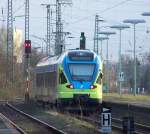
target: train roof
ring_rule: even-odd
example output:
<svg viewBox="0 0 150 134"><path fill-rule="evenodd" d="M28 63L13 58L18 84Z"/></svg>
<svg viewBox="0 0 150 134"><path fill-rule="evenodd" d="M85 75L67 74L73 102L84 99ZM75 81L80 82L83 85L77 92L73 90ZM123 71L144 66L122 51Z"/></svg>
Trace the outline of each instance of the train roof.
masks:
<svg viewBox="0 0 150 134"><path fill-rule="evenodd" d="M90 50L80 50L74 49L76 50L68 50L62 53L61 55L55 56L51 57L53 56L49 56L42 59L38 62L37 67L46 66L56 64L61 64L65 56L68 56L69 53L76 52L85 52L94 54L94 57L98 55L94 52Z"/></svg>

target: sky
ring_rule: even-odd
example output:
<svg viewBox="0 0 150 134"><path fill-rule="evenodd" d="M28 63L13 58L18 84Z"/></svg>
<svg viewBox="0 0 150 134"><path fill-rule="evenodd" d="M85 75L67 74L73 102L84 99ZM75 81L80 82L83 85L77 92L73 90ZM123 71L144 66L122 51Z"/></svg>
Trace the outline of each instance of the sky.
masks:
<svg viewBox="0 0 150 134"><path fill-rule="evenodd" d="M138 24L136 27L136 44L137 56L139 56L139 53L150 51L150 44L149 46L150 38L150 33L145 32L150 29L150 17L145 17L141 15L144 12L150 12L149 6L150 4L150 0L72 0L72 5L62 5L62 20L64 23L64 32L70 32L73 37L72 39L66 38L66 44L72 44L65 47L68 48L75 48L79 47L79 38L81 32L85 32L86 40L86 47L89 49L93 49L94 28L95 20L95 15L97 14L106 21L100 24L101 30L104 31L108 30L109 31L115 31L116 35L110 36L109 43L109 59L113 61L117 61L118 59L119 38L119 34L117 30L112 29L108 28L104 28L103 26L110 26L118 24L122 24L123 20L128 19L145 19L146 23L144 24ZM30 0L30 35L35 35L44 38L46 37L46 8L40 4L54 4L56 0ZM128 54L133 57L133 53L129 53L128 50L133 50L133 27L131 24L129 29L123 30L122 35L122 54ZM24 15L24 0L13 0L13 16ZM24 30L24 17L17 17L14 22L14 27ZM4 18L7 19L7 0L0 0L0 9L4 8ZM35 46L43 42L31 36L30 37ZM104 60L106 53L106 40L103 43L103 48ZM53 7L53 19L53 23L55 20L55 11ZM0 11L0 20L2 19L2 14ZM0 27L2 25L2 21L0 21ZM5 25L6 27L6 20Z"/></svg>

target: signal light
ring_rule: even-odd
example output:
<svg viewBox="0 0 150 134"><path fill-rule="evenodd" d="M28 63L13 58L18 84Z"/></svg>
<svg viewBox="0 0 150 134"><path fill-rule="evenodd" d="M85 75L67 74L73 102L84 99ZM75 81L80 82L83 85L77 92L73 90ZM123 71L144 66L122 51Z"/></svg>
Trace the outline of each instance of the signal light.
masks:
<svg viewBox="0 0 150 134"><path fill-rule="evenodd" d="M25 40L24 46L25 48L25 52L26 54L30 54L31 52L31 40Z"/></svg>

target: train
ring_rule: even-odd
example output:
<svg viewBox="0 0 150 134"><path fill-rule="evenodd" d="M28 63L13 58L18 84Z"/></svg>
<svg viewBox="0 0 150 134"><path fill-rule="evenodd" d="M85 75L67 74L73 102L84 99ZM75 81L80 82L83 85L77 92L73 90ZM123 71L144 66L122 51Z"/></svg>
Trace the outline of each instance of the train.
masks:
<svg viewBox="0 0 150 134"><path fill-rule="evenodd" d="M103 68L102 58L94 52L90 50L85 50L75 49L73 50L68 50L57 56L49 56L42 59L38 62L34 70L35 74L35 97L37 101L40 101L52 103L56 105L63 106L73 105L78 103L79 102L83 104L92 105L100 105L102 102L102 78L103 74L102 72Z"/></svg>

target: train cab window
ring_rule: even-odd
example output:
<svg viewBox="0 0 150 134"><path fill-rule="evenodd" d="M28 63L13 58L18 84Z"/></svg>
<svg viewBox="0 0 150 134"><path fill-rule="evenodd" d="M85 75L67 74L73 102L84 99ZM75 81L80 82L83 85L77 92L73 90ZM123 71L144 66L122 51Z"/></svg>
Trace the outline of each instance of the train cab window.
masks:
<svg viewBox="0 0 150 134"><path fill-rule="evenodd" d="M60 75L59 80L60 84L64 84L67 83L67 80L63 72L61 72Z"/></svg>

